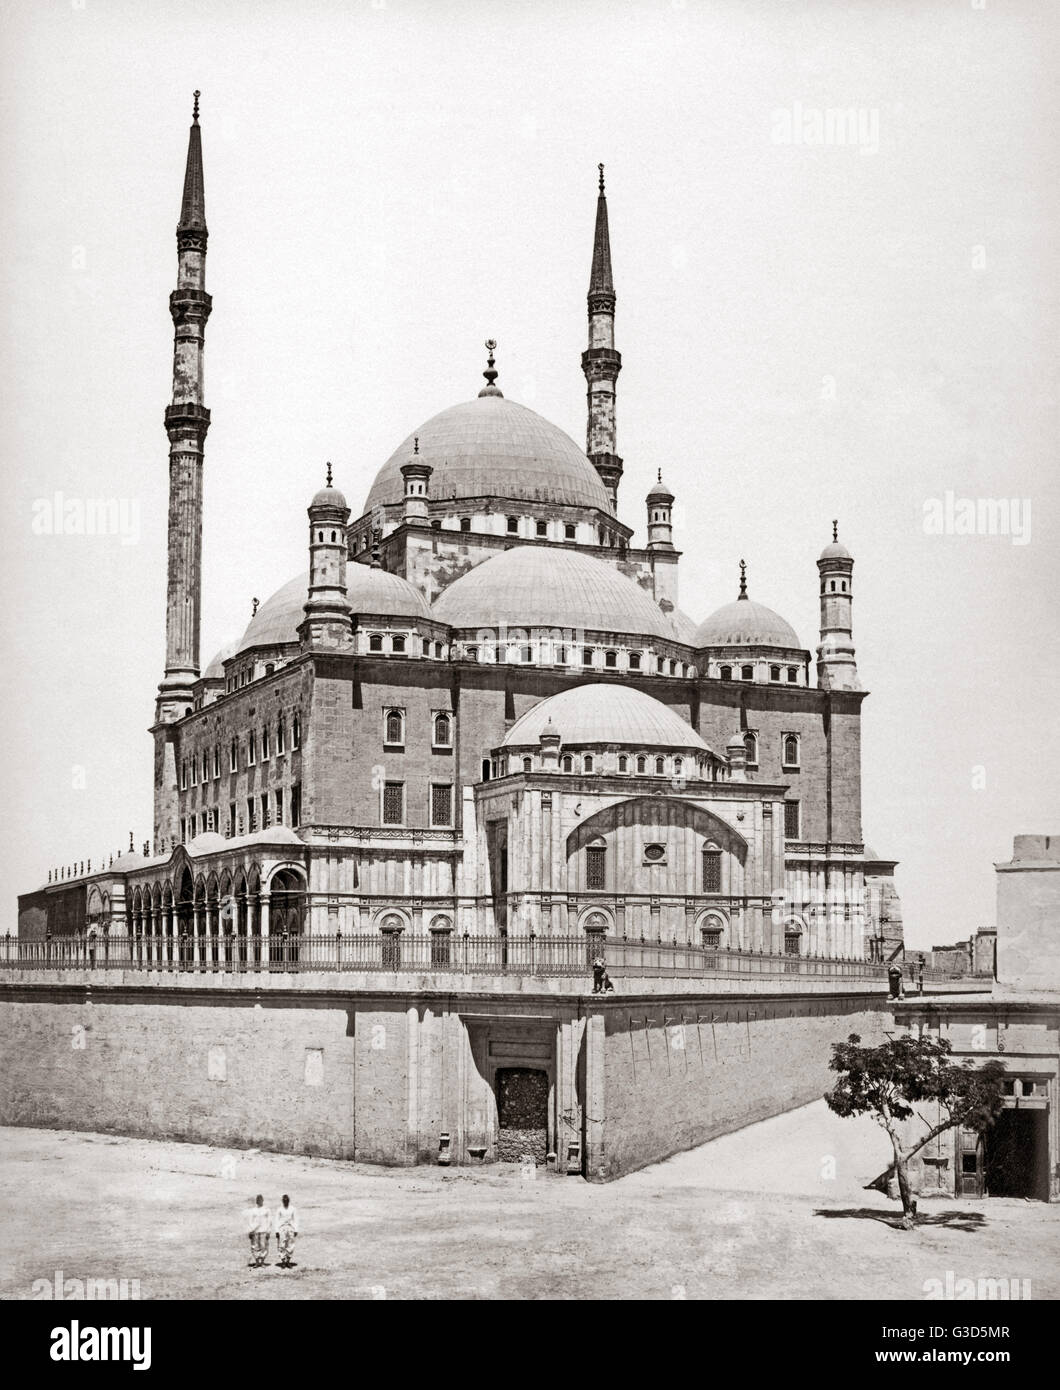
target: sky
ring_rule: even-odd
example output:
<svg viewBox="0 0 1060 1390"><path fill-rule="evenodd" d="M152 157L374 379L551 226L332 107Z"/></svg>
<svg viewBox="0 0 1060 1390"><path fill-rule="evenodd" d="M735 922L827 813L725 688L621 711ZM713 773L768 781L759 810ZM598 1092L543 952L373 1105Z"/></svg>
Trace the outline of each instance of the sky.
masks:
<svg viewBox="0 0 1060 1390"><path fill-rule="evenodd" d="M200 88L213 314L207 328L202 662L244 630L253 606L307 567L305 509L329 459L356 515L376 471L417 424L479 390L486 337L496 337L500 388L583 441L585 315L598 161L606 165L617 310L620 515L644 542L644 495L660 468L675 495L682 608L697 621L737 595L739 559L747 559L750 596L780 611L812 652L818 642L817 557L835 518L854 557L854 621L863 704L863 805L865 841L895 860L910 945L951 942L995 921L995 862L1010 858L1014 834L1060 832L1058 433L1060 7L1031 0L792 0L484 3L131 0L14 0L2 12L0 431L6 804L12 813L0 850L7 893L0 930L16 930L16 894L36 886L53 866L111 854L150 835L153 699L163 669L168 445L161 420L171 389L175 238L193 89ZM90 536L44 531L56 497L117 502L120 533ZM988 534L989 505L1005 500L1008 534ZM963 526L965 498L984 512L979 531Z"/></svg>

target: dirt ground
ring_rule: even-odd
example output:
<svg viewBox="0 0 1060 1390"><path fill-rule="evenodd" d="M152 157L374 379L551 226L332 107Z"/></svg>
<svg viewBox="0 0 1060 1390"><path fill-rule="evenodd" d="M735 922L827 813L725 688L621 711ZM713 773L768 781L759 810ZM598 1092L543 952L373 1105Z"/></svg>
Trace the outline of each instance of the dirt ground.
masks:
<svg viewBox="0 0 1060 1390"><path fill-rule="evenodd" d="M927 1279L1029 1278L1034 1300L1060 1298L1060 1206L1011 1200L933 1200L920 1203L924 1222L914 1234L894 1229L895 1204L861 1186L886 1166L886 1138L871 1120L841 1121L818 1102L702 1146L608 1185L591 1185L577 1178L525 1177L516 1165L457 1172L440 1168L384 1169L323 1160L80 1133L8 1128L0 1131L0 1297L32 1299L35 1279L138 1279L141 1298L619 1299L638 1298L922 1299ZM294 1269L251 1268L242 1213L259 1190L272 1205L287 1191L301 1214Z"/></svg>

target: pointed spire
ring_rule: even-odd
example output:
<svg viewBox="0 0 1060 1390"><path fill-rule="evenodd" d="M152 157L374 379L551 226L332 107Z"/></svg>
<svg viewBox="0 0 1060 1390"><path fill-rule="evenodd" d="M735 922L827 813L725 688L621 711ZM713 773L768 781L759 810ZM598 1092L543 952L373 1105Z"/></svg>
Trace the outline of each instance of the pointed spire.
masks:
<svg viewBox="0 0 1060 1390"><path fill-rule="evenodd" d="M498 373L495 367L495 360L494 353L497 346L496 340L489 339L484 343L488 353L488 360L487 369L482 373L488 384L477 393L481 397L490 396L501 397L504 395L495 384Z"/></svg>
<svg viewBox="0 0 1060 1390"><path fill-rule="evenodd" d="M746 577L746 562L741 558L740 565L740 589L738 599L744 600L748 600Z"/></svg>
<svg viewBox="0 0 1060 1390"><path fill-rule="evenodd" d="M200 92L196 91L194 95L193 121L190 129L186 168L178 233L184 231L195 231L204 233L206 229L203 167L198 105Z"/></svg>
<svg viewBox="0 0 1060 1390"><path fill-rule="evenodd" d="M612 275L607 204L604 189L604 165L599 163L599 189L589 294L600 293L614 296L614 287Z"/></svg>

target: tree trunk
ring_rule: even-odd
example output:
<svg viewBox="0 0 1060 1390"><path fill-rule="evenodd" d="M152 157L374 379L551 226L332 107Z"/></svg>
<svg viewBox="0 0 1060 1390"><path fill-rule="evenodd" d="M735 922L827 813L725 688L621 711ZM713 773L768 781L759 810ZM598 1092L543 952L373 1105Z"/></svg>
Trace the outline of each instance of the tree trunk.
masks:
<svg viewBox="0 0 1060 1390"><path fill-rule="evenodd" d="M895 1168L903 1210L902 1229L911 1229L915 1227L917 1219L917 1202L912 1193L908 1171L908 1158L899 1151L895 1145Z"/></svg>

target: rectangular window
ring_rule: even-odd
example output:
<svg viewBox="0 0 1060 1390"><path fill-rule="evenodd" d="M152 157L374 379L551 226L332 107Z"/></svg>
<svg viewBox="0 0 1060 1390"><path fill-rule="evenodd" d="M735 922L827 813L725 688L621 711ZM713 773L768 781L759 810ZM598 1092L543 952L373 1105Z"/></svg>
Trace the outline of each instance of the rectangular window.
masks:
<svg viewBox="0 0 1060 1390"><path fill-rule="evenodd" d="M198 767L197 758L194 754L190 760L191 778L191 786L195 787L198 781L197 774Z"/></svg>
<svg viewBox="0 0 1060 1390"><path fill-rule="evenodd" d="M591 648L585 647L582 651L582 662L583 666L591 666L593 653Z"/></svg>
<svg viewBox="0 0 1060 1390"><path fill-rule="evenodd" d="M200 827L201 833L206 833L209 829L209 821L207 811L202 811L200 819Z"/></svg>
<svg viewBox="0 0 1060 1390"><path fill-rule="evenodd" d="M591 847L586 850L586 887L591 890L603 890L605 886L606 862L606 849L601 847Z"/></svg>
<svg viewBox="0 0 1060 1390"><path fill-rule="evenodd" d="M292 738L291 742L292 750L299 748L301 736L300 715L296 712L292 718Z"/></svg>
<svg viewBox="0 0 1060 1390"><path fill-rule="evenodd" d="M442 827L448 827L452 825L452 797L453 789L450 784L432 784L431 793L431 822L433 826Z"/></svg>
<svg viewBox="0 0 1060 1390"><path fill-rule="evenodd" d="M283 824L283 806L284 794L282 789L276 789L274 798L275 804L275 822L278 826Z"/></svg>
<svg viewBox="0 0 1060 1390"><path fill-rule="evenodd" d="M214 780L219 779L221 774L221 758L219 745L215 745L213 753L213 774Z"/></svg>
<svg viewBox="0 0 1060 1390"><path fill-rule="evenodd" d="M236 803L232 802L229 806L228 828L227 833L229 837L234 837L236 833Z"/></svg>
<svg viewBox="0 0 1060 1390"><path fill-rule="evenodd" d="M230 772L235 773L238 769L238 747L237 742L233 740L230 746Z"/></svg>
<svg viewBox="0 0 1060 1390"><path fill-rule="evenodd" d="M187 760L182 760L181 767L181 790L187 790Z"/></svg>
<svg viewBox="0 0 1060 1390"><path fill-rule="evenodd" d="M430 947L432 966L448 966L451 962L451 951L450 947L451 935L450 931L432 931Z"/></svg>
<svg viewBox="0 0 1060 1390"><path fill-rule="evenodd" d="M784 834L787 839L798 839L800 835L800 805L798 801L789 800L784 802Z"/></svg>
<svg viewBox="0 0 1060 1390"><path fill-rule="evenodd" d="M721 851L713 849L704 849L703 854L703 892L721 893Z"/></svg>
<svg viewBox="0 0 1060 1390"><path fill-rule="evenodd" d="M209 757L208 752L204 749L202 756L202 782L205 783L209 780Z"/></svg>
<svg viewBox="0 0 1060 1390"><path fill-rule="evenodd" d="M256 733L252 730L248 736L248 754L247 756L248 766L253 766L256 762L257 750Z"/></svg>
<svg viewBox="0 0 1060 1390"><path fill-rule="evenodd" d="M262 727L261 742L261 754L263 762L268 760L270 756L270 735L269 728L267 725Z"/></svg>
<svg viewBox="0 0 1060 1390"><path fill-rule="evenodd" d="M283 754L285 751L285 726L283 718L278 721L277 730L277 738L276 745L278 754Z"/></svg>
<svg viewBox="0 0 1060 1390"><path fill-rule="evenodd" d="M253 833L257 828L256 819L255 804L254 797L249 797L246 802L247 820L247 833Z"/></svg>
<svg viewBox="0 0 1060 1390"><path fill-rule="evenodd" d="M270 823L270 817L269 798L267 793L261 793L260 801L261 828L264 829L268 827Z"/></svg>
<svg viewBox="0 0 1060 1390"><path fill-rule="evenodd" d="M292 785L291 792L291 823L292 827L297 827L301 822L301 783Z"/></svg>
<svg viewBox="0 0 1060 1390"><path fill-rule="evenodd" d="M382 824L387 825L402 825L404 820L404 782L384 782L382 804Z"/></svg>
<svg viewBox="0 0 1060 1390"><path fill-rule="evenodd" d="M401 946L400 942L401 932L392 930L384 930L382 934L382 964L385 969L399 969L401 962Z"/></svg>
<svg viewBox="0 0 1060 1390"><path fill-rule="evenodd" d="M185 818L181 818L180 823L180 835L181 843L186 842L186 822Z"/></svg>

